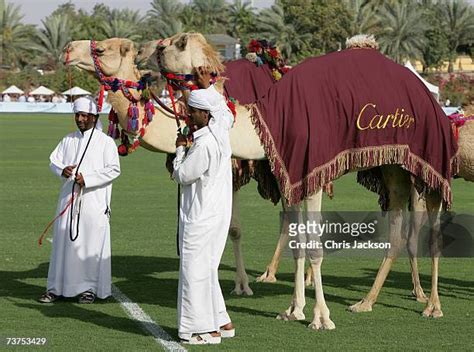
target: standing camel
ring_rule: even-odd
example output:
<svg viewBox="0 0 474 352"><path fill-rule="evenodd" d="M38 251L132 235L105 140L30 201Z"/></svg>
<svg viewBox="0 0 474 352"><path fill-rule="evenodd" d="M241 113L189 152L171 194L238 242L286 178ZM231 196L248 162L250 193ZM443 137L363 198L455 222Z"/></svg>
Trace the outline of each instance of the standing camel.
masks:
<svg viewBox="0 0 474 352"><path fill-rule="evenodd" d="M432 205L426 203L412 184L410 191L411 208L414 212L410 221L410 227L406 243L412 271L413 294L419 302L425 303L429 300L425 295L420 283L416 255L416 245L419 231L426 219L414 214L420 214L432 209ZM474 142L472 137L474 122L470 121L465 127L460 130L460 149L459 153L460 163L460 168L458 176L470 181L474 181ZM187 51L185 43L190 39L192 40L189 47L193 48L193 56L191 65L195 65L195 60L199 62L201 56L211 51L207 46L204 39L197 34L179 34L160 42L157 52L152 53L153 58L171 44L170 53L175 53L177 48L184 48L181 53ZM353 312L370 310L377 296L394 259L390 256L384 261L373 288L366 299L350 307ZM275 275L282 252L288 242L288 231L285 223L274 255L264 274L257 279L257 281L276 282ZM353 49L378 49L378 45L373 37L362 35L357 35L347 41L346 46ZM174 62L171 55L171 60L165 62L166 67L185 71L191 67L185 59ZM308 287L312 281L312 270L308 268L305 283ZM425 315L429 315L433 308L425 309ZM204 49L199 53L199 44ZM150 46L147 55L151 55ZM428 307L434 307L429 302ZM435 262L433 268L438 267ZM436 294L432 300L436 301ZM439 315L435 312L431 316ZM427 196L430 202L431 196ZM157 46L155 41L153 47Z"/></svg>
<svg viewBox="0 0 474 352"><path fill-rule="evenodd" d="M390 269L391 264L398 254L402 244L402 211L408 202L411 193L413 198L417 195L412 185L412 181L409 173L398 166L382 164L380 170L382 174L382 182L387 191L390 226L390 237L393 250L389 250L378 274L372 291L371 304L375 301L376 297L373 293L380 289ZM171 72L190 73L199 66L210 67L210 62L215 60L209 47L202 36L196 33L180 34L170 38L170 42L159 49L159 61L163 69ZM432 245L433 267L432 294L423 313L424 315L436 317L442 315L437 290L438 265L440 250L439 212L442 201L446 201L446 189L441 195L441 187L435 187L426 192L426 208L432 231ZM325 302L321 287L320 270L321 258L309 258L313 269L317 300L315 311L315 318L312 324L313 328L325 327L325 322L330 326L329 312L324 302L319 306L318 301ZM279 316L285 319L301 319L303 310L297 304L305 301L300 289L302 272L301 258L297 258L296 285L294 299L289 309ZM258 121L254 110L251 116L252 120L257 127L261 141L267 137L262 132L264 122ZM365 300L351 307L352 311L364 311L367 305ZM414 274L415 294L420 295L422 300L424 295ZM418 278L416 261L412 261L412 268ZM413 225L409 235L412 239L416 232ZM267 154L271 152L267 142L265 147ZM446 161L451 164L451 159ZM357 167L350 170L356 171ZM416 290L418 285L421 290ZM316 195L321 194L317 190ZM364 161L360 163L366 165ZM285 191L285 196L289 195Z"/></svg>

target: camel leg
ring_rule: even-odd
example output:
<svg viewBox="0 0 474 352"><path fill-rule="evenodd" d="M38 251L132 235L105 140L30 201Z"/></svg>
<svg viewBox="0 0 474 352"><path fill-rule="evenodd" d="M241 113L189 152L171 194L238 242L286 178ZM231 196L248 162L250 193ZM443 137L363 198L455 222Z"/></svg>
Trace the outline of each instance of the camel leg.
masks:
<svg viewBox="0 0 474 352"><path fill-rule="evenodd" d="M396 259L399 253L403 243L402 235L403 225L403 210L407 205L409 197L411 183L407 172L395 166L384 166L382 169L384 182L389 194L389 224L390 248L384 258L380 267L373 285L366 297L357 303L349 307L349 310L353 312L368 312L372 311L372 307L375 303L392 265Z"/></svg>
<svg viewBox="0 0 474 352"><path fill-rule="evenodd" d="M265 272L261 276L257 277L256 282L262 282L273 283L277 281L275 274L277 272L283 249L287 246L289 238L288 231L288 221L287 210L288 208L285 201L282 199L281 203L282 205L283 217L283 221L280 236L274 254L270 263L267 267Z"/></svg>
<svg viewBox="0 0 474 352"><path fill-rule="evenodd" d="M310 259L312 271L313 271L313 282L315 289L315 294L316 300L315 305L313 311L313 320L308 327L315 330L331 330L335 329L335 324L330 318L330 313L329 309L326 304L322 284L321 266L323 259L321 250L321 256L319 257Z"/></svg>
<svg viewBox="0 0 474 352"><path fill-rule="evenodd" d="M428 300L421 286L419 275L417 259L417 250L420 230L426 220L426 202L422 199L412 183L411 190L411 207L412 211L410 215L410 227L408 236L407 247L410 262L413 288L412 294L418 302L426 303Z"/></svg>
<svg viewBox="0 0 474 352"><path fill-rule="evenodd" d="M253 292L249 286L249 280L245 268L242 251L241 240L241 233L240 218L239 209L238 192L233 192L232 215L231 220L231 224L229 230L229 235L232 240L236 266L235 287L231 293L231 294L251 296Z"/></svg>
<svg viewBox="0 0 474 352"><path fill-rule="evenodd" d="M287 310L279 314L276 318L280 320L304 320L305 316L303 310L305 306L305 287L304 283L305 261L304 251L295 249L293 252L295 263L295 286L291 304ZM289 208L291 216L288 218L288 222L295 222L302 223L301 212L301 207L298 205Z"/></svg>
<svg viewBox="0 0 474 352"><path fill-rule="evenodd" d="M321 267L323 260L323 249L313 249L311 250L307 250L307 255L310 260L310 267L312 275L313 283L315 290L315 305L313 311L313 320L308 327L315 330L331 330L335 329L335 324L330 318L330 312L325 300L322 283ZM308 213L308 218L310 221L319 222L322 220L320 215L322 198L322 189L320 191L306 200L307 211ZM320 237L317 235L308 234L308 240L314 240L319 241Z"/></svg>
<svg viewBox="0 0 474 352"><path fill-rule="evenodd" d="M427 195L427 204L428 216L431 232L431 243L432 271L432 284L431 293L425 309L423 312L423 316L428 317L439 318L443 316L443 313L441 309L441 305L438 292L438 280L439 258L441 254L442 241L440 225L441 196L437 193L434 192Z"/></svg>
<svg viewBox="0 0 474 352"><path fill-rule="evenodd" d="M311 265L307 268L305 276L305 286L309 286L314 285L313 278L313 269Z"/></svg>
<svg viewBox="0 0 474 352"><path fill-rule="evenodd" d="M287 208L284 201L282 199L282 209L284 218L280 235L274 254L270 263L267 267L265 272L261 276L257 277L256 282L266 282L273 283L277 281L276 276L283 249L287 246L289 238L288 231L288 219L286 214ZM309 286L313 284L312 275L312 269L310 265L306 270L305 279L305 286Z"/></svg>

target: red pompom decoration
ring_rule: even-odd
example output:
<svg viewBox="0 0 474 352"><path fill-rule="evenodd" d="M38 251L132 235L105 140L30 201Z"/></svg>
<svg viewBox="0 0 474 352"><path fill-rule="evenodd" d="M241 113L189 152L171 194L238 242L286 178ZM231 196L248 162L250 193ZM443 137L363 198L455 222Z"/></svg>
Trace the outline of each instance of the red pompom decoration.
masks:
<svg viewBox="0 0 474 352"><path fill-rule="evenodd" d="M273 58L277 58L279 55L278 50L275 48L271 48L273 49L268 50L269 55Z"/></svg>
<svg viewBox="0 0 474 352"><path fill-rule="evenodd" d="M118 146L118 152L120 156L127 156L128 154L128 149L126 145L122 144Z"/></svg>

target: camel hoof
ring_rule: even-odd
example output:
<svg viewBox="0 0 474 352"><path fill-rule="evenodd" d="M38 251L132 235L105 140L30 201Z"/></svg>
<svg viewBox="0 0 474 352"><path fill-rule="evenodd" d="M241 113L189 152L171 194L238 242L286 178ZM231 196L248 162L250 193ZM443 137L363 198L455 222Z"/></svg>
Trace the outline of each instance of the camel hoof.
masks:
<svg viewBox="0 0 474 352"><path fill-rule="evenodd" d="M271 283L275 283L277 280L274 274L269 274L267 271L260 276L256 278L256 282Z"/></svg>
<svg viewBox="0 0 474 352"><path fill-rule="evenodd" d="M430 318L439 318L443 317L443 313L441 309L437 307L433 304L432 303L428 303L427 307L425 309L422 314L423 317Z"/></svg>
<svg viewBox="0 0 474 352"><path fill-rule="evenodd" d="M413 297L415 297L417 301L418 302L427 304L426 303L428 302L428 298L424 293L423 291L420 292L419 290L418 292L414 290L412 292Z"/></svg>
<svg viewBox="0 0 474 352"><path fill-rule="evenodd" d="M364 299L359 302L349 307L349 309L350 311L355 313L364 312L371 312L372 310L372 304L367 301Z"/></svg>
<svg viewBox="0 0 474 352"><path fill-rule="evenodd" d="M314 282L313 284L312 280L305 280L305 286L307 287L314 286Z"/></svg>
<svg viewBox="0 0 474 352"><path fill-rule="evenodd" d="M424 295L422 296L416 296L417 303L418 302L426 304L428 301L428 297Z"/></svg>
<svg viewBox="0 0 474 352"><path fill-rule="evenodd" d="M278 314L276 318L277 320L290 321L295 321L304 320L305 318L305 316L303 312L295 312L295 311L289 314L285 311L285 312Z"/></svg>
<svg viewBox="0 0 474 352"><path fill-rule="evenodd" d="M320 320L316 319L311 323L308 326L308 328L315 330L334 330L336 327L334 323L331 319L325 319L321 318Z"/></svg>
<svg viewBox="0 0 474 352"><path fill-rule="evenodd" d="M253 294L253 292L251 288L247 285L236 285L234 289L231 291L231 295L244 296L252 296Z"/></svg>

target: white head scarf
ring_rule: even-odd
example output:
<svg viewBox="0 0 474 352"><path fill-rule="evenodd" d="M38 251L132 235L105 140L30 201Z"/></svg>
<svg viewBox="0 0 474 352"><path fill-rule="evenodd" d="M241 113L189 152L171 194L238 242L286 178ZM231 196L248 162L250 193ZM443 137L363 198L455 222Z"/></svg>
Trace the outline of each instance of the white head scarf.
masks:
<svg viewBox="0 0 474 352"><path fill-rule="evenodd" d="M80 97L74 101L74 104L73 109L74 113L83 112L85 113L97 115L97 106L95 102L92 98L88 97Z"/></svg>
<svg viewBox="0 0 474 352"><path fill-rule="evenodd" d="M74 101L73 108L74 113L82 112L90 114L97 115L98 111L97 106L94 100L90 97L80 97ZM102 132L103 126L101 122L100 119L98 119L96 125L96 129L101 130Z"/></svg>
<svg viewBox="0 0 474 352"><path fill-rule="evenodd" d="M188 105L198 109L209 111L213 118L209 120L208 126L211 132L215 137L224 156L229 157L232 155L229 136L229 131L233 124L233 115L228 106L223 95L218 92L212 84L209 88L196 90L191 91L188 100Z"/></svg>

